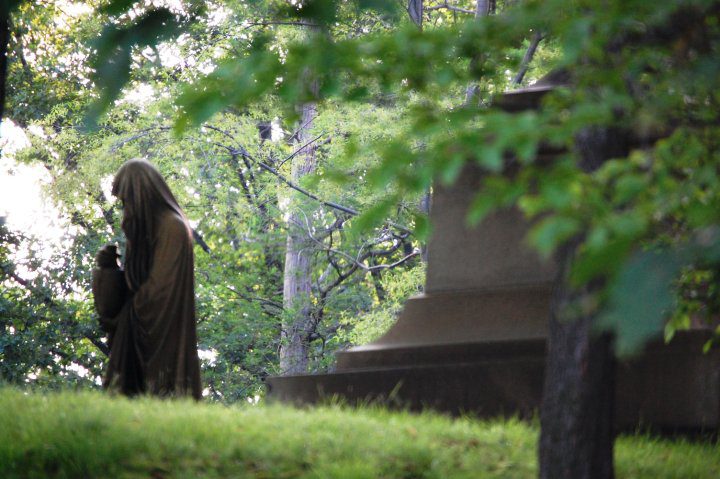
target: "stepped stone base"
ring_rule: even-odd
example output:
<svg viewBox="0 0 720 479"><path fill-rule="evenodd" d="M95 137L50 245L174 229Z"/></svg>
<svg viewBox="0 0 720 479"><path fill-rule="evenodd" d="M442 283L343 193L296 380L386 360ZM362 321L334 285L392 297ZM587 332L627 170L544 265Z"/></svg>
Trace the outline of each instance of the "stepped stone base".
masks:
<svg viewBox="0 0 720 479"><path fill-rule="evenodd" d="M385 350L377 357L367 351L358 351L357 366L348 369L347 358L345 368L329 374L274 377L267 379L268 393L271 399L298 404L313 404L339 397L352 404L378 402L389 406L417 411L428 408L452 414L470 414L482 417L516 415L528 417L536 413L540 405L544 378L545 339L531 339L443 345L392 348ZM616 386L616 425L623 429L646 426L662 429L716 430L720 425L720 350L703 355L702 346L711 333L704 331L681 332L669 345L651 344L639 359L618 364Z"/></svg>

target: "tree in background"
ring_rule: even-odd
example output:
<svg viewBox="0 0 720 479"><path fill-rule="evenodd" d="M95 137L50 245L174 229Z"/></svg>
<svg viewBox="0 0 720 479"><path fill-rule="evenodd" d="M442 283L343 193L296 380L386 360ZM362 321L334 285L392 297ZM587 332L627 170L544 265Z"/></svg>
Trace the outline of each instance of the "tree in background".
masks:
<svg viewBox="0 0 720 479"><path fill-rule="evenodd" d="M28 34L12 36L10 116L27 131L32 145L15 156L17 161L42 165L53 180L46 190L70 225L65 251L59 251L52 272L37 265L30 268L47 290L37 301L51 300L55 305L74 304L60 322L57 307L47 314L26 310L15 315L22 319L22 328L6 324L3 337L9 342L3 353L4 379L16 383L67 385L66 369L82 384L92 385L102 367L104 344L93 313L88 280L95 250L108 241L120 242L118 208L104 192L111 175L125 159L141 156L152 160L165 175L193 222L198 243L197 266L199 327L207 395L230 402L261 394L262 378L282 371L278 354L286 343L282 339L283 323L295 310L283 306L284 259L287 233L292 229L303 242L307 268L303 280L309 285L307 322L298 338L304 343L303 360L308 370L323 370L331 365L332 352L359 337L350 318L365 317L387 327L386 317L371 313L385 301L400 302L391 292L410 293L390 286L390 296L384 289L383 272L398 268L411 270L419 265L416 243L400 222L412 224L417 200L397 201L396 226L382 225L357 236L346 229L348 221L377 200L378 194L369 189L362 175L374 159L356 163L357 179L342 186L332 182L313 184L293 176L293 162L304 157L304 146L314 149L317 174L330 171L341 155L347 136L363 143L389 134L399 115L392 105L328 106L314 116L314 125L280 121L285 112L272 101L263 100L240 111L231 109L178 138L171 131L174 106L168 99L176 96L179 85L192 81L219 59L250 50L253 40L272 32L274 49L296 37L298 26L272 24L263 5L253 9L243 4L221 4L190 22L183 18L191 10L167 12L134 23L120 10L109 10L100 2L68 15L58 3L56 11L34 9L28 4L19 9L17 25ZM94 94L88 79L92 71L85 62L52 64L55 57L83 58L89 50L88 43L108 23L140 25L151 30L168 15L176 18L171 24L174 33L183 32L176 40L131 47L127 85L117 102L107 102L108 112L95 131L86 132L84 114ZM9 244L2 278L9 291L27 296L31 281L17 270L17 249ZM110 29L115 42L135 42L141 32L124 35ZM303 207L294 209L295 221L287 221L292 194ZM89 371L85 378L73 373L79 365ZM362 119L375 118L375 127L367 128ZM371 27L377 23L371 17L360 22ZM155 40L170 37L145 32ZM35 44L47 45L29 56ZM59 22L65 29L52 31L51 26ZM35 111L25 108L26 102L39 106ZM8 294L8 305L21 297ZM62 361L48 350L63 352ZM137 7L138 19L147 10ZM60 92L68 95L44 100ZM341 28L354 29L350 21ZM66 75L54 74L62 67Z"/></svg>
<svg viewBox="0 0 720 479"><path fill-rule="evenodd" d="M358 38L340 40L324 34L292 45L281 55L260 48L247 59L232 59L180 96L179 128L197 124L227 105L242 106L269 92L288 105L333 97L363 102L379 91L407 105L408 122L402 133L369 149L350 149L349 156L374 152L382 161L368 176L378 189L394 185L407 192L423 192L434 179L451 184L466 161L476 162L487 172L469 217L476 222L497 208L516 205L535 223L528 238L544 256L556 255L562 265L561 287L553 308L546 393L541 437L540 472L542 477L612 477L611 348L619 355L636 352L647 339L662 332L674 302L673 284L683 270L717 269L717 178L716 159L718 5L716 1L672 2L652 6L642 2L570 2L558 0L507 5L501 14L466 23L461 27L403 28ZM566 72L564 81L536 112L506 113L486 106L523 72L522 56L511 53L524 43L533 52L542 37L551 55L545 69ZM294 13L302 20L330 32L345 2L306 2ZM479 107L471 101L460 107L454 99L463 85L477 85ZM539 146L566 152L550 165L536 163ZM359 221L381 220L391 207L375 208ZM391 7L360 1L360 7L374 7L392 15ZM320 87L307 99L309 76ZM445 2L442 6L451 12L463 7ZM596 338L593 331L606 331L609 336ZM252 83L250 91L235 87Z"/></svg>

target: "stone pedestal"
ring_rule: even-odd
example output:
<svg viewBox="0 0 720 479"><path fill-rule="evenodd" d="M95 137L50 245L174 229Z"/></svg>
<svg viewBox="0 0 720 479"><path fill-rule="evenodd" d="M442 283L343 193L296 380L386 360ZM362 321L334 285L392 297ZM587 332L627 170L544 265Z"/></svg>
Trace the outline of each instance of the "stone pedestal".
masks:
<svg viewBox="0 0 720 479"><path fill-rule="evenodd" d="M394 326L377 341L338 353L336 371L329 374L273 377L267 379L268 398L304 404L338 396L350 402L382 401L387 404L418 410L428 407L455 414L468 413L484 416L519 414L528 417L539 408L543 388L545 348L552 290L556 269L553 261L543 262L524 242L529 225L516 210L501 211L487 218L474 229L466 225L467 208L480 185L480 170L469 165L452 188L435 188L431 216L434 232L428 247L428 266L425 293L409 300ZM720 352L702 355L701 346L709 332L693 331L678 336L669 346L654 344L636 361L619 365L616 392L618 425L628 428L643 423L664 428L716 428L720 423ZM541 85L520 92L506 95L498 102L509 111L532 107L549 88Z"/></svg>

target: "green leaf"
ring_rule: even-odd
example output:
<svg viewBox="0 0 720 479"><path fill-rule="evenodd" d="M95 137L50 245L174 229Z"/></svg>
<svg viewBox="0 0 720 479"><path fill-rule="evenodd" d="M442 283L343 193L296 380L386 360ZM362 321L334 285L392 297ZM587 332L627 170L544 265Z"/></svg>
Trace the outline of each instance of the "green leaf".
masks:
<svg viewBox="0 0 720 479"><path fill-rule="evenodd" d="M474 198L468 210L467 221L472 226L476 225L480 222L497 207L497 202L495 197L484 192L479 192Z"/></svg>
<svg viewBox="0 0 720 479"><path fill-rule="evenodd" d="M397 203L397 197L393 196L384 199L367 210L357 217L353 218L349 232L351 236L358 237L363 233L384 222L389 215L390 211Z"/></svg>
<svg viewBox="0 0 720 479"><path fill-rule="evenodd" d="M466 160L464 156L460 154L456 154L451 156L449 160L441 165L440 178L442 184L446 186L453 184L455 182L466 163Z"/></svg>
<svg viewBox="0 0 720 479"><path fill-rule="evenodd" d="M595 325L597 329L615 333L615 348L617 356L626 357L639 353L646 342L662 335L665 323L669 317L674 303L672 284L675 277L679 274L682 264L680 256L676 251L663 250L663 251L649 251L636 253L623 267L610 288L607 307L599 314Z"/></svg>
<svg viewBox="0 0 720 479"><path fill-rule="evenodd" d="M113 0L99 9L99 12L110 15L117 15L125 12L138 0Z"/></svg>
<svg viewBox="0 0 720 479"><path fill-rule="evenodd" d="M480 148L478 159L479 164L491 172L500 172L503 168L504 164L502 147L495 142L484 145Z"/></svg>
<svg viewBox="0 0 720 479"><path fill-rule="evenodd" d="M574 218L561 216L551 216L542 220L532 228L529 234L529 239L531 243L538 251L542 257L546 258L550 257L557 247L561 245L566 240L570 238L579 232L581 228L581 222Z"/></svg>
<svg viewBox="0 0 720 479"><path fill-rule="evenodd" d="M414 225L415 223L414 233L418 241L424 242L428 239L431 232L431 226L428 220L427 215L418 213L414 215Z"/></svg>
<svg viewBox="0 0 720 479"><path fill-rule="evenodd" d="M590 243L586 243L587 248L583 248L573 264L570 279L574 285L579 285L584 284L593 279L602 275L612 276L620 268L627 257L633 245L633 241L627 237L623 237L612 240L604 240L601 244L599 239L595 237L595 234L602 235L604 232L591 233L590 239L598 242L590 248Z"/></svg>
<svg viewBox="0 0 720 479"><path fill-rule="evenodd" d="M86 115L85 124L90 129L94 129L100 116L104 113L118 96L130 77L131 56L132 48L136 46L145 46L157 44L179 34L182 30L182 26L176 18L168 9L159 9L148 12L131 25L120 27L112 25L106 27L94 44L96 54L93 63L95 71L93 76L95 83L101 90L99 99L91 105Z"/></svg>
<svg viewBox="0 0 720 479"><path fill-rule="evenodd" d="M400 13L401 9L398 7L398 2L392 2L385 0L358 0L358 8L361 10L374 10L381 13L388 15L392 18L396 18Z"/></svg>
<svg viewBox="0 0 720 479"><path fill-rule="evenodd" d="M630 174L620 176L615 186L615 201L620 204L623 204L635 198L639 194L647 188L647 177L642 175Z"/></svg>
<svg viewBox="0 0 720 479"><path fill-rule="evenodd" d="M308 0L301 3L299 7L292 5L288 5L285 9L285 13L296 18L309 21L314 22L322 26L328 26L334 23L337 19L337 6L335 0Z"/></svg>

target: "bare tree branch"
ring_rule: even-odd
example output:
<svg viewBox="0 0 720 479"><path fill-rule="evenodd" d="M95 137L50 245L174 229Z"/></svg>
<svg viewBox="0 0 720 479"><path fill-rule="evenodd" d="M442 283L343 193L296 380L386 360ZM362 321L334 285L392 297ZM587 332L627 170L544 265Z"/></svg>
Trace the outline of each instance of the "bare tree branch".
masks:
<svg viewBox="0 0 720 479"><path fill-rule="evenodd" d="M205 252L209 254L211 253L211 249L199 232L196 229L192 228L192 232L193 238L195 241Z"/></svg>
<svg viewBox="0 0 720 479"><path fill-rule="evenodd" d="M144 137L148 136L154 132L159 131L168 131L172 128L168 127L159 126L161 127L152 127L141 130L137 133L129 137L123 139L116 142L110 147L109 152L116 152L120 148L126 144Z"/></svg>
<svg viewBox="0 0 720 479"><path fill-rule="evenodd" d="M38 290L28 281L18 275L13 271L8 270L3 265L2 272L24 288L31 294L40 298L45 305L53 309L57 309L57 304L53 298L47 294ZM108 346L99 339L86 332L82 332L82 336L90 341L94 345L104 354L108 356L110 352ZM77 325L64 319L63 323L72 326Z"/></svg>
<svg viewBox="0 0 720 479"><path fill-rule="evenodd" d="M310 145L325 135L325 133L321 133L321 134L310 140L298 148L286 158L280 162L279 167L283 165L288 161L292 160L297 154L301 153ZM324 142L321 145L329 141L329 139Z"/></svg>
<svg viewBox="0 0 720 479"><path fill-rule="evenodd" d="M477 11L462 8L449 4L447 0L445 2L439 5L431 6L424 7L424 10L428 11L432 11L444 9L460 13L475 15Z"/></svg>
<svg viewBox="0 0 720 479"><path fill-rule="evenodd" d="M258 160L254 160L261 168L269 172L275 176L288 186L293 189L318 202L326 206L354 216L360 215L360 213L356 210L339 204L334 202L323 200L286 178L274 168ZM408 228L391 221L387 221L387 224L397 229L406 233L413 233Z"/></svg>
<svg viewBox="0 0 720 479"><path fill-rule="evenodd" d="M250 27L251 26L261 26L282 25L289 26L312 27L317 27L321 26L315 23L300 21L281 21L270 20L266 21L260 21L250 22L244 23L244 26Z"/></svg>
<svg viewBox="0 0 720 479"><path fill-rule="evenodd" d="M539 31L535 31L528 47L520 64L519 69L511 84L514 86L520 85L534 56L539 44L545 36Z"/></svg>

